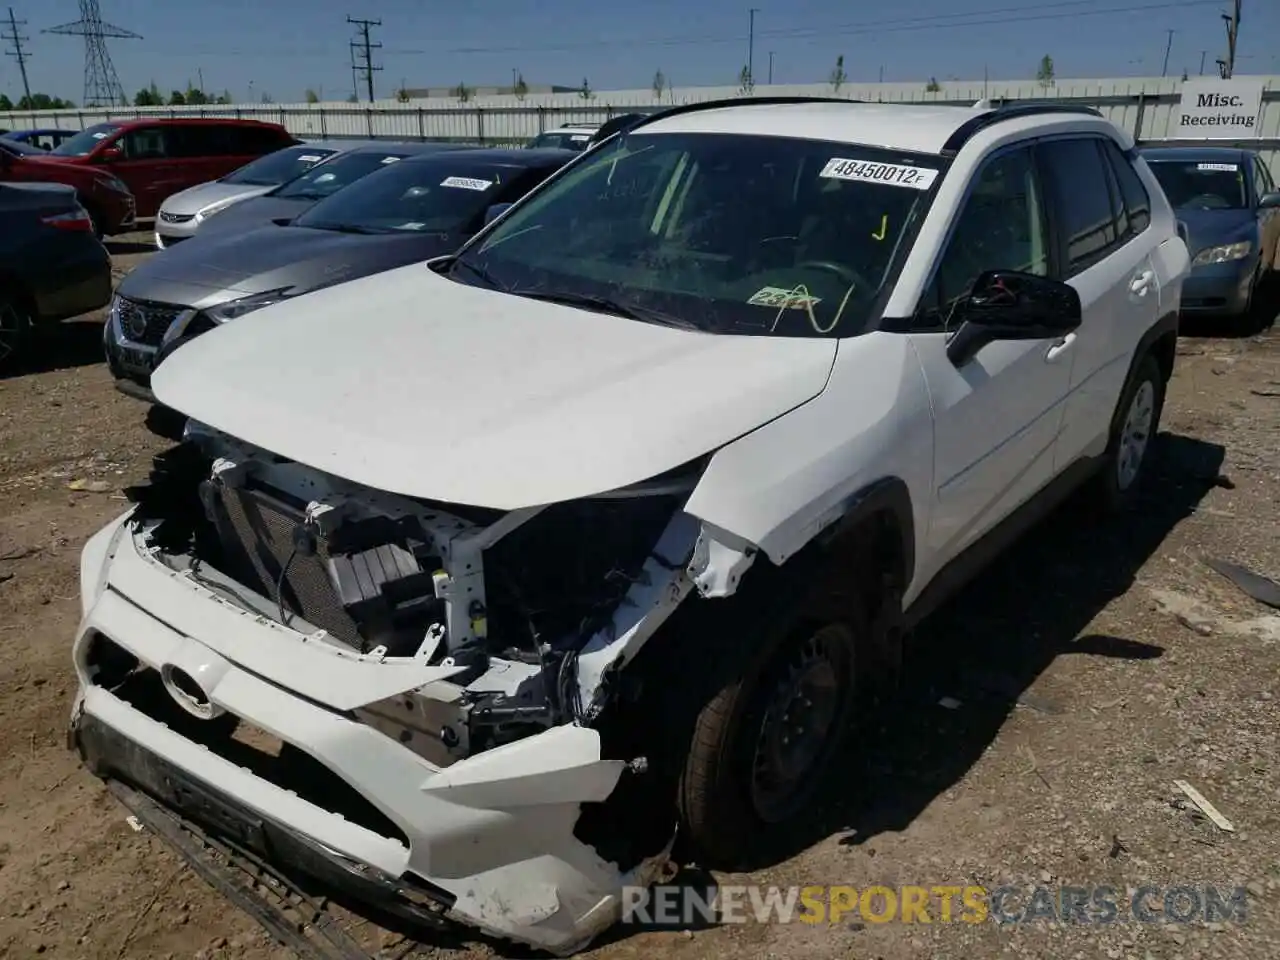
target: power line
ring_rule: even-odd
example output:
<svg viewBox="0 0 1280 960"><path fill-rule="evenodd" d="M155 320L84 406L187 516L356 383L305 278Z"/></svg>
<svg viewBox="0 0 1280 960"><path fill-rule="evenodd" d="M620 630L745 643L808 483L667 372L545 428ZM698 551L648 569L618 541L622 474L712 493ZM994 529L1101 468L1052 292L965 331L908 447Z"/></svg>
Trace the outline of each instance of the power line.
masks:
<svg viewBox="0 0 1280 960"><path fill-rule="evenodd" d="M84 37L85 55L83 104L87 106L108 106L125 103L124 91L107 49L106 40L110 38L141 39L141 35L103 21L98 0L79 0L80 20L44 30L43 33Z"/></svg>
<svg viewBox="0 0 1280 960"><path fill-rule="evenodd" d="M1026 6L991 8L969 12L815 27L755 31L756 38L798 39L943 29L1071 19L1084 16L1102 16L1159 10L1219 6L1218 0L1166 0L1158 3L1130 4L1093 10L1074 10L1055 13L1025 13ZM603 46L673 46L738 43L750 38L740 35L711 34L698 36L689 35L651 38L623 38L561 43L534 46L472 47L451 48L445 51L450 54L505 53L520 51L554 52L597 48ZM1061 0L1038 5L1038 10L1094 5L1099 0ZM388 55L424 55L435 51L393 48L387 51ZM943 21L974 17L987 18L948 22Z"/></svg>
<svg viewBox="0 0 1280 960"><path fill-rule="evenodd" d="M23 50L22 43L30 38L21 35L18 31L19 26L26 26L26 21L17 21L13 9L11 6L8 11L9 15L9 32L5 34L0 34L0 39L9 41L13 48L5 53L15 58L19 67L25 96L29 103L31 95L26 67L26 60L29 55Z"/></svg>
<svg viewBox="0 0 1280 960"><path fill-rule="evenodd" d="M348 17L346 22L356 26L361 36L360 41L352 41L350 45L353 65L353 82L356 74L362 72L365 78L367 98L370 103L375 102L373 74L384 68L373 65L372 50L382 48L382 43L371 43L370 34L371 27L381 27L381 21ZM357 66L357 58L364 62Z"/></svg>

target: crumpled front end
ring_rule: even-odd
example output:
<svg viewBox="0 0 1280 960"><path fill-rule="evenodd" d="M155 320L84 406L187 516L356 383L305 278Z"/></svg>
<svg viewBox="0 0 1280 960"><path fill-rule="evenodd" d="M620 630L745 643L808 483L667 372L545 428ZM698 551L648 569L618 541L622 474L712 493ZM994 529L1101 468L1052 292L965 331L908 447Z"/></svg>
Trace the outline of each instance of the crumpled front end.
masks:
<svg viewBox="0 0 1280 960"><path fill-rule="evenodd" d="M80 683L72 725L72 739L97 775L126 781L202 827L269 858L317 862L373 885L407 914L437 912L490 934L563 955L578 951L619 917L623 886L648 884L665 866L671 835L636 845L601 835L601 822L625 838L629 825L583 812L607 808L627 780L648 775L646 756L606 756L600 725L615 709L613 679L691 591L723 594L729 565L735 578L752 554L722 546L679 508L688 486L679 476L599 501L508 513L461 512L363 489L196 429L196 437L160 458L134 509L95 536L84 549L81 572L84 612L73 652Z"/></svg>

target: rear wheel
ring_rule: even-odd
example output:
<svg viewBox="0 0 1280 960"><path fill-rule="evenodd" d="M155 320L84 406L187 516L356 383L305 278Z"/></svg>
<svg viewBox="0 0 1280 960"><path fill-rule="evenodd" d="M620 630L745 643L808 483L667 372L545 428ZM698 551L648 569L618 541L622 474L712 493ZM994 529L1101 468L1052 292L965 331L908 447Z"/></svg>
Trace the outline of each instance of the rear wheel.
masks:
<svg viewBox="0 0 1280 960"><path fill-rule="evenodd" d="M1148 354L1139 363L1124 390L1114 416L1110 441L1102 469L1096 480L1095 500L1107 512L1117 512L1130 505L1144 480L1152 442L1157 433L1165 395L1166 380L1155 358Z"/></svg>
<svg viewBox="0 0 1280 960"><path fill-rule="evenodd" d="M32 320L28 308L13 296L0 293L0 366L10 366L22 355L29 344L32 330Z"/></svg>

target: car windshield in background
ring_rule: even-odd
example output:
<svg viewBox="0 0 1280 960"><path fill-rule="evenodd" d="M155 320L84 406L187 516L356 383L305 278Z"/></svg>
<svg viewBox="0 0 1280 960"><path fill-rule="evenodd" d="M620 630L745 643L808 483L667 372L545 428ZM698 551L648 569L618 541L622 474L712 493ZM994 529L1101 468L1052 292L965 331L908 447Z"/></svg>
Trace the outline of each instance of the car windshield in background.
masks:
<svg viewBox="0 0 1280 960"><path fill-rule="evenodd" d="M1247 196L1245 186L1245 170L1243 164L1234 161L1158 160L1147 155L1148 164L1174 208L1219 209L1241 209L1247 206Z"/></svg>
<svg viewBox="0 0 1280 960"><path fill-rule="evenodd" d="M286 183L273 192L272 196L289 199L302 199L319 200L327 197L364 176L402 159L405 154L389 151L353 152L340 155L315 166L295 179Z"/></svg>
<svg viewBox="0 0 1280 960"><path fill-rule="evenodd" d="M530 148L544 148L565 149L581 151L588 147L592 134L588 131L582 132L550 132L539 135L526 145Z"/></svg>
<svg viewBox="0 0 1280 960"><path fill-rule="evenodd" d="M865 323L899 246L928 207L944 164L940 159L813 140L709 134L637 134L615 140L508 215L493 231L464 250L449 273L454 279L643 320L723 333L810 337L851 335Z"/></svg>
<svg viewBox="0 0 1280 960"><path fill-rule="evenodd" d="M433 160L397 163L354 184L350 188L315 205L295 221L296 226L369 232L449 233L460 230L482 217L485 210L513 179L523 176L525 171L514 167L472 162Z"/></svg>
<svg viewBox="0 0 1280 960"><path fill-rule="evenodd" d="M92 126L81 132L74 135L52 150L52 154L62 156L87 156L104 139L108 138L121 128L120 124L104 123Z"/></svg>
<svg viewBox="0 0 1280 960"><path fill-rule="evenodd" d="M290 181L304 173L321 161L335 152L332 148L319 148L303 145L282 149L257 159L233 172L222 179L223 183L256 186L276 186Z"/></svg>

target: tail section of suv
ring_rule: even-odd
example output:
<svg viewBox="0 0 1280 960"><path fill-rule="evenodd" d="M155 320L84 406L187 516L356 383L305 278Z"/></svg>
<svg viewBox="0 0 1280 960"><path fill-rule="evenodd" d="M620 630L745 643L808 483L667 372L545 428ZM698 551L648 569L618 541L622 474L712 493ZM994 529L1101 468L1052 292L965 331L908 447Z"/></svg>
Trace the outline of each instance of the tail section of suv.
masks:
<svg viewBox="0 0 1280 960"><path fill-rule="evenodd" d="M260 156L299 142L280 125L244 119L149 119L97 124L65 141L47 154L51 161L91 168L115 176L126 184L135 197L138 217L153 218L166 197L195 185L220 178Z"/></svg>
<svg viewBox="0 0 1280 960"><path fill-rule="evenodd" d="M644 120L582 154L449 255L269 305L173 351L151 379L159 401L191 417L185 441L161 457L135 508L89 541L82 562L83 619L73 648L80 683L71 736L98 775L126 780L183 816L296 869L376 881L380 904L425 909L558 955L578 951L620 916L627 891L662 873L677 829L709 867L734 867L789 834L860 719L860 698L893 676L904 630L1072 485L1088 481L1105 504L1120 507L1139 487L1174 359L1178 308L1190 258L1167 200L1128 136L1096 113L1040 105L985 110L791 98L759 98L682 106ZM262 729L312 766L307 795L281 766L246 761L236 726Z"/></svg>

